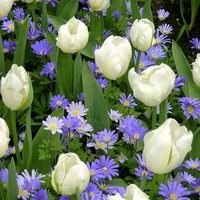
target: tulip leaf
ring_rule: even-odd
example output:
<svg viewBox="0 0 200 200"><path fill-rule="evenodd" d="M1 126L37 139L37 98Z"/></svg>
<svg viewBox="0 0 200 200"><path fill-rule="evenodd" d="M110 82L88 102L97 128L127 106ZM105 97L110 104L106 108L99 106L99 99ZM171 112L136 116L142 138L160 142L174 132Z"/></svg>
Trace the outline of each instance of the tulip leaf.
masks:
<svg viewBox="0 0 200 200"><path fill-rule="evenodd" d="M107 184L118 186L125 187L127 187L127 184L123 179L119 178L115 178L107 182Z"/></svg>
<svg viewBox="0 0 200 200"><path fill-rule="evenodd" d="M62 50L59 50L57 55L56 64L56 79L57 83L61 88L64 93L65 96L69 99L70 99L73 93L73 78L74 62L72 59L72 54L62 52Z"/></svg>
<svg viewBox="0 0 200 200"><path fill-rule="evenodd" d="M39 152L38 150L40 145L42 144L43 140L47 140L50 138L51 134L51 132L46 130L44 130L44 126L42 125L38 131L36 135L33 140L33 152L31 165L30 165L32 169L39 169L37 170L41 173L49 173L51 167L53 167L51 162L50 159L46 159L44 163L44 160L39 160ZM63 116L64 112L64 111L62 108L55 111L51 114L51 116L55 116L60 118ZM60 140L60 135L61 134L57 133L53 135L52 136L52 140L50 141L56 141Z"/></svg>
<svg viewBox="0 0 200 200"><path fill-rule="evenodd" d="M93 126L94 130L94 132L101 131L106 128L107 129L111 128L110 127L110 123L109 116L108 116L106 104L104 99L103 94L98 83L97 82L94 77L91 70L85 61L83 64L83 71L82 75L83 81L83 89L85 101L85 105L89 110L87 113L87 119L89 123Z"/></svg>
<svg viewBox="0 0 200 200"><path fill-rule="evenodd" d="M42 28L46 33L48 29L48 25L47 12L46 1L43 0L42 3Z"/></svg>
<svg viewBox="0 0 200 200"><path fill-rule="evenodd" d="M0 36L0 71L4 73L2 74L5 75L4 59L4 56L3 47L1 33Z"/></svg>
<svg viewBox="0 0 200 200"><path fill-rule="evenodd" d="M194 83L193 81L191 69L190 64L189 64L187 59L181 49L175 41L173 41L172 44L172 52L176 67L177 71L179 76L186 76L186 80L185 84L182 88L185 95L188 96L189 96L189 82Z"/></svg>
<svg viewBox="0 0 200 200"><path fill-rule="evenodd" d="M50 43L50 45L54 44L56 44L56 38L55 40L56 36L54 33L53 33L49 31L47 31L46 38ZM49 56L51 60L51 61L55 61L56 59L56 55L57 57L56 53L53 52L57 52L57 46L55 45L55 46L52 50L53 53L51 54L49 54Z"/></svg>
<svg viewBox="0 0 200 200"><path fill-rule="evenodd" d="M78 8L78 5L79 1L77 0L71 0L67 3L66 4L58 15L58 17L62 18L68 21L70 19L74 16Z"/></svg>
<svg viewBox="0 0 200 200"><path fill-rule="evenodd" d="M111 7L112 13L116 11L120 11L121 14L124 18L127 14L126 4L124 0L113 0L112 3Z"/></svg>
<svg viewBox="0 0 200 200"><path fill-rule="evenodd" d="M8 176L8 185L7 196L6 200L17 200L18 190L17 182L16 177L16 170L15 163L13 158L11 158L11 161L9 165Z"/></svg>
<svg viewBox="0 0 200 200"><path fill-rule="evenodd" d="M48 19L49 19L56 30L58 30L59 29L61 25L68 23L67 22L65 19L50 15L48 15Z"/></svg>
<svg viewBox="0 0 200 200"><path fill-rule="evenodd" d="M82 61L80 52L78 52L75 60L74 71L74 81L73 88L74 86L73 91L74 99L78 100L77 99L77 95L78 95L83 91L82 86Z"/></svg>
<svg viewBox="0 0 200 200"><path fill-rule="evenodd" d="M6 199L6 194L5 190L3 186L2 179L0 179L0 199Z"/></svg>
<svg viewBox="0 0 200 200"><path fill-rule="evenodd" d="M144 8L142 12L142 18L146 18L153 22L153 17L151 9L151 0L147 0L149 1L145 1L145 4L143 8Z"/></svg>
<svg viewBox="0 0 200 200"><path fill-rule="evenodd" d="M140 17L141 19L139 10L138 1L136 0L130 0L132 12L132 21L133 23L136 19L140 19Z"/></svg>
<svg viewBox="0 0 200 200"><path fill-rule="evenodd" d="M30 106L27 111L26 116L26 130L25 139L24 141L22 154L23 160L22 158L23 164L23 168L27 169L28 170L32 169L30 168L30 164L32 159L32 140L31 123L31 106Z"/></svg>
<svg viewBox="0 0 200 200"><path fill-rule="evenodd" d="M200 138L200 127L195 131L192 144L192 148L190 152L188 153L188 157L193 159L200 158L200 152L198 146L199 148Z"/></svg>
<svg viewBox="0 0 200 200"><path fill-rule="evenodd" d="M13 64L17 64L19 66L23 66L24 64L26 48L27 35L29 26L29 19L26 19L24 23L22 25L17 22L14 24L17 25L18 29L17 46L14 56Z"/></svg>

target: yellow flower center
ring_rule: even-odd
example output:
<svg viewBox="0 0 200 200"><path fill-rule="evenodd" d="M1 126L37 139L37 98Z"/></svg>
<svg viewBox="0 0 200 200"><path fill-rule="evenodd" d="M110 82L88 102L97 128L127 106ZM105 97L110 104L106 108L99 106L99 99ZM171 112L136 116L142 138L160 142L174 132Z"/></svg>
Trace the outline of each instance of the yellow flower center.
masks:
<svg viewBox="0 0 200 200"><path fill-rule="evenodd" d="M50 130L56 130L57 129L57 125L54 123L50 123L49 126Z"/></svg>
<svg viewBox="0 0 200 200"><path fill-rule="evenodd" d="M104 140L106 142L110 142L110 138L109 137L105 137Z"/></svg>
<svg viewBox="0 0 200 200"><path fill-rule="evenodd" d="M140 135L137 133L134 134L134 139L138 140L139 138L140 140Z"/></svg>
<svg viewBox="0 0 200 200"><path fill-rule="evenodd" d="M56 67L51 67L50 70L53 71L54 71L54 68Z"/></svg>
<svg viewBox="0 0 200 200"><path fill-rule="evenodd" d="M165 18L164 17L163 15L159 15L159 19L161 20Z"/></svg>
<svg viewBox="0 0 200 200"><path fill-rule="evenodd" d="M148 172L147 171L143 171L142 174L142 176L147 176L148 174Z"/></svg>
<svg viewBox="0 0 200 200"><path fill-rule="evenodd" d="M71 113L75 116L79 116L79 111L77 110L75 110Z"/></svg>
<svg viewBox="0 0 200 200"><path fill-rule="evenodd" d="M59 100L55 103L58 105L61 105L62 103L63 102Z"/></svg>
<svg viewBox="0 0 200 200"><path fill-rule="evenodd" d="M195 111L194 110L192 106L188 106L187 109L188 113L191 114Z"/></svg>
<svg viewBox="0 0 200 200"><path fill-rule="evenodd" d="M5 48L3 49L3 53L5 53L9 52L9 50Z"/></svg>
<svg viewBox="0 0 200 200"><path fill-rule="evenodd" d="M176 194L175 193L171 193L173 194L170 194L170 200L177 200L178 198Z"/></svg>
<svg viewBox="0 0 200 200"><path fill-rule="evenodd" d="M14 24L11 24L7 27L11 30L14 30Z"/></svg>
<svg viewBox="0 0 200 200"><path fill-rule="evenodd" d="M20 187L18 193L21 197L26 196L27 192L27 191L22 189L22 187Z"/></svg>
<svg viewBox="0 0 200 200"><path fill-rule="evenodd" d="M126 100L124 102L124 106L127 106L127 108L130 104L130 102Z"/></svg>
<svg viewBox="0 0 200 200"><path fill-rule="evenodd" d="M102 168L105 173L108 169L107 167L106 167L104 167Z"/></svg>
<svg viewBox="0 0 200 200"><path fill-rule="evenodd" d="M139 63L139 68L144 68L144 63L142 62Z"/></svg>
<svg viewBox="0 0 200 200"><path fill-rule="evenodd" d="M199 166L198 165L194 163L194 164L191 165L192 170L193 169L195 169Z"/></svg>
<svg viewBox="0 0 200 200"><path fill-rule="evenodd" d="M96 145L97 143L97 147L102 149L105 148L105 144L102 142L97 142Z"/></svg>
<svg viewBox="0 0 200 200"><path fill-rule="evenodd" d="M200 186L198 186L195 191L198 193L200 192Z"/></svg>
<svg viewBox="0 0 200 200"><path fill-rule="evenodd" d="M94 176L96 174L95 171L91 170L90 172L90 176Z"/></svg>
<svg viewBox="0 0 200 200"><path fill-rule="evenodd" d="M152 59L157 59L158 58L157 54L154 54L154 52L151 56Z"/></svg>
<svg viewBox="0 0 200 200"><path fill-rule="evenodd" d="M93 197L94 195L95 194L91 191L91 193L90 191L88 195L90 196L88 197Z"/></svg>
<svg viewBox="0 0 200 200"><path fill-rule="evenodd" d="M99 187L101 190L106 190L107 189L107 185L105 184L100 184Z"/></svg>
<svg viewBox="0 0 200 200"><path fill-rule="evenodd" d="M6 182L3 183L3 188L6 189L7 189L8 183Z"/></svg>

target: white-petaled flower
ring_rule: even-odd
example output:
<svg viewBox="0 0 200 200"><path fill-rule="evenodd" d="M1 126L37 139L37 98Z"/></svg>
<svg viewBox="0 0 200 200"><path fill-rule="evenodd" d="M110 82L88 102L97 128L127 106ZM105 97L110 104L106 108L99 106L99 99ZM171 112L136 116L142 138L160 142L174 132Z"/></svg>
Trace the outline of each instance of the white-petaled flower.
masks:
<svg viewBox="0 0 200 200"><path fill-rule="evenodd" d="M192 63L193 69L192 71L193 79L195 83L199 88L200 86L200 53L198 53L196 57L195 62Z"/></svg>
<svg viewBox="0 0 200 200"><path fill-rule="evenodd" d="M115 110L111 109L110 108L110 112L108 112L109 118L113 121L117 122L122 118L122 114Z"/></svg>
<svg viewBox="0 0 200 200"><path fill-rule="evenodd" d="M83 120L82 122L81 120L81 126L77 129L76 130L80 135L81 138L82 136L83 135L91 136L89 132L92 132L94 130L92 126L88 123L87 124L87 120Z"/></svg>
<svg viewBox="0 0 200 200"><path fill-rule="evenodd" d="M64 125L63 120L58 118L59 117L52 117L49 115L46 120L47 121L42 121L43 125L45 126L44 129L47 130L51 131L52 134L55 134L56 132L61 133L63 132L62 127Z"/></svg>
<svg viewBox="0 0 200 200"><path fill-rule="evenodd" d="M82 119L83 116L85 116L88 110L88 108L85 108L81 101L77 103L77 102L72 101L69 105L65 107L69 115L71 115L73 117L78 117L76 118Z"/></svg>
<svg viewBox="0 0 200 200"><path fill-rule="evenodd" d="M55 39L57 40L56 44L63 52L68 53L74 53L78 51L83 49L86 45L88 41L89 37L89 34L87 26L80 20L79 20L74 17L72 17L67 23L61 26L60 27L58 31L58 37Z"/></svg>
<svg viewBox="0 0 200 200"><path fill-rule="evenodd" d="M8 14L11 9L12 5L14 1L15 0L0 0L0 18L4 17L7 13Z"/></svg>
<svg viewBox="0 0 200 200"><path fill-rule="evenodd" d="M110 5L110 0L88 0L89 3L93 11L102 11L107 9Z"/></svg>
<svg viewBox="0 0 200 200"><path fill-rule="evenodd" d="M35 1L35 2L39 2L39 0L22 0L22 2L24 2L28 4L29 4Z"/></svg>

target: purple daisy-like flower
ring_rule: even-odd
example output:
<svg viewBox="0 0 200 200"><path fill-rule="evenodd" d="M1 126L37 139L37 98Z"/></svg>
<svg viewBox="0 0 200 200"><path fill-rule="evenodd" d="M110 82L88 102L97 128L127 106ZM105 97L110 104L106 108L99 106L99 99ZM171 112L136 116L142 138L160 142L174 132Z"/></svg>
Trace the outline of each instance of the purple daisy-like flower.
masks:
<svg viewBox="0 0 200 200"><path fill-rule="evenodd" d="M136 106L137 106L137 105L134 100L132 95L130 93L127 97L126 94L125 95L124 93L120 95L120 99L119 100L121 104L125 107L129 107L130 108Z"/></svg>
<svg viewBox="0 0 200 200"><path fill-rule="evenodd" d="M6 33L10 33L15 31L14 22L12 19L11 20L5 21L3 22L2 26L2 30L4 30L8 32Z"/></svg>
<svg viewBox="0 0 200 200"><path fill-rule="evenodd" d="M129 159L122 153L120 153L120 155L118 157L118 161L121 163L123 163Z"/></svg>
<svg viewBox="0 0 200 200"><path fill-rule="evenodd" d="M17 45L18 44L14 41L11 41L10 44L10 48L11 52L15 52Z"/></svg>
<svg viewBox="0 0 200 200"><path fill-rule="evenodd" d="M59 1L57 0L46 0L46 4L50 4L54 7L57 5L54 3L59 3ZM39 1L42 2L42 0Z"/></svg>
<svg viewBox="0 0 200 200"><path fill-rule="evenodd" d="M7 53L11 51L10 44L8 40L3 40L2 44L3 46L3 53Z"/></svg>
<svg viewBox="0 0 200 200"><path fill-rule="evenodd" d="M169 12L167 11L164 10L166 9L159 9L157 12L157 16L160 21L162 21L166 19L169 15Z"/></svg>
<svg viewBox="0 0 200 200"><path fill-rule="evenodd" d="M150 60L148 55L147 55L143 52L141 52L139 65L139 69L138 73L140 74L143 70L147 69L149 66L154 65L155 65L155 60ZM134 64L136 67L136 62L138 57L138 53L135 49L134 54Z"/></svg>
<svg viewBox="0 0 200 200"><path fill-rule="evenodd" d="M167 183L167 187L165 184L161 183L159 187L159 192L157 192L165 198L165 200L177 199L175 200L191 200L188 198L183 196L186 196L190 194L190 192L186 189L188 188L183 187L182 184L176 182L172 182L168 181Z"/></svg>
<svg viewBox="0 0 200 200"><path fill-rule="evenodd" d="M191 193L194 194L198 194L200 197L200 178L197 178L195 181L195 183L189 185L194 189Z"/></svg>
<svg viewBox="0 0 200 200"><path fill-rule="evenodd" d="M82 120L84 121L81 121L80 125L76 130L80 135L80 137L81 139L82 135L86 135L90 137L91 136L89 132L92 132L94 130L92 126L88 123L87 124L87 120Z"/></svg>
<svg viewBox="0 0 200 200"><path fill-rule="evenodd" d="M52 79L56 77L55 69L56 63L53 61L49 62L48 62L43 66L45 67L41 70L40 75L41 76L45 76L43 75L50 77L48 78Z"/></svg>
<svg viewBox="0 0 200 200"><path fill-rule="evenodd" d="M52 108L57 109L61 107L63 107L63 108L67 106L69 104L68 99L65 98L64 95L63 95L57 94L59 95L56 95L50 98L50 102L49 103Z"/></svg>
<svg viewBox="0 0 200 200"><path fill-rule="evenodd" d="M171 34L173 30L172 26L168 24L164 23L166 24L163 24L159 26L158 25L158 30L162 33L160 34L166 35Z"/></svg>
<svg viewBox="0 0 200 200"><path fill-rule="evenodd" d="M32 200L48 200L49 199L47 194L47 190L45 189L40 189L40 190L35 192L34 195L35 196L30 199Z"/></svg>
<svg viewBox="0 0 200 200"><path fill-rule="evenodd" d="M71 196L61 196L59 200L71 200Z"/></svg>
<svg viewBox="0 0 200 200"><path fill-rule="evenodd" d="M110 120L117 122L122 118L122 114L115 110L111 109L110 110L108 113Z"/></svg>
<svg viewBox="0 0 200 200"><path fill-rule="evenodd" d="M79 100L79 101L83 102L84 100L84 93L83 92L79 94L78 93L77 97Z"/></svg>
<svg viewBox="0 0 200 200"><path fill-rule="evenodd" d="M94 161L97 165L100 170L101 168L103 172L102 174L104 178L109 178L107 179L112 180L113 175L114 176L118 176L119 175L118 170L119 165L116 164L115 160L111 158L111 160L109 156L102 155L100 158L101 159L95 159L95 161Z"/></svg>
<svg viewBox="0 0 200 200"><path fill-rule="evenodd" d="M193 38L189 41L193 46L190 48L198 50L199 52L200 50L200 40L197 38Z"/></svg>
<svg viewBox="0 0 200 200"><path fill-rule="evenodd" d="M97 81L100 86L102 90L106 90L108 85L108 82L106 78L98 78Z"/></svg>
<svg viewBox="0 0 200 200"><path fill-rule="evenodd" d="M103 172L101 168L99 168L96 162L92 162L91 164L88 162L86 162L86 165L90 173L90 176L92 181L96 181L104 177L103 174Z"/></svg>
<svg viewBox="0 0 200 200"><path fill-rule="evenodd" d="M166 57L166 54L163 50L161 45L155 45L157 46L153 46L146 52L149 57L150 60L158 60L163 58Z"/></svg>
<svg viewBox="0 0 200 200"><path fill-rule="evenodd" d="M0 178L2 182L4 190L5 189L7 189L8 185L8 169L6 168L2 169L0 171Z"/></svg>
<svg viewBox="0 0 200 200"><path fill-rule="evenodd" d="M99 67L93 62L89 61L88 60L88 64L90 68L91 69L93 74L96 79L98 78L102 78L105 77L100 71Z"/></svg>
<svg viewBox="0 0 200 200"><path fill-rule="evenodd" d="M30 22L29 25L29 30L27 35L27 39L32 41L39 37L40 35L40 31L36 29L35 24L34 22Z"/></svg>
<svg viewBox="0 0 200 200"><path fill-rule="evenodd" d="M169 36L160 34L160 32L157 28L156 33L154 39L154 45L160 45L164 47L166 50L167 48L166 44L169 43L171 43L171 40L167 37Z"/></svg>
<svg viewBox="0 0 200 200"><path fill-rule="evenodd" d="M32 52L36 54L36 55L43 56L49 55L51 50L56 46L54 45L50 45L49 47L49 41L46 40L46 39L42 39L44 40L36 41L36 43L31 45L31 47L33 50Z"/></svg>
<svg viewBox="0 0 200 200"><path fill-rule="evenodd" d="M119 11L114 11L113 14L114 17L117 21L121 16L121 12Z"/></svg>
<svg viewBox="0 0 200 200"><path fill-rule="evenodd" d="M198 115L200 115L200 110L199 105L200 107L200 101L198 101L198 98L182 97L181 99L180 97L178 101L182 104L181 105L182 110L183 108L184 114L186 117L186 119L189 119L191 116L194 120L198 118Z"/></svg>
<svg viewBox="0 0 200 200"><path fill-rule="evenodd" d="M56 134L56 132L61 133L63 132L62 127L64 125L63 120L58 118L59 117L52 117L49 115L46 119L46 121L42 121L43 125L45 126L44 129L47 130L51 131L52 134Z"/></svg>
<svg viewBox="0 0 200 200"><path fill-rule="evenodd" d="M90 182L85 190L81 195L81 200L90 200L101 199L102 193L102 192L98 187L97 185L91 182Z"/></svg>
<svg viewBox="0 0 200 200"><path fill-rule="evenodd" d="M184 182L190 184L194 184L196 179L190 174L188 172L184 172L182 173L181 174L182 182Z"/></svg>
<svg viewBox="0 0 200 200"><path fill-rule="evenodd" d="M142 155L141 155L137 153L136 154L137 158L135 158L135 159L140 166L145 167L145 162L143 153Z"/></svg>
<svg viewBox="0 0 200 200"><path fill-rule="evenodd" d="M154 174L145 167L140 166L136 168L135 169L135 175L140 178L141 181L143 178L144 177L146 177L147 180L151 180Z"/></svg>
<svg viewBox="0 0 200 200"><path fill-rule="evenodd" d="M199 171L200 171L200 160L197 158L194 160L190 158L189 160L186 160L184 164L182 165L188 169L195 169Z"/></svg>
<svg viewBox="0 0 200 200"><path fill-rule="evenodd" d="M73 117L78 117L76 118L82 119L83 116L85 116L88 110L88 108L85 108L81 101L77 103L77 102L72 101L69 105L65 107L69 115L71 115Z"/></svg>
<svg viewBox="0 0 200 200"><path fill-rule="evenodd" d="M175 85L173 89L177 91L180 91L180 88L178 88L184 86L186 79L186 77L184 76L177 76L176 74L176 77L174 85Z"/></svg>
<svg viewBox="0 0 200 200"><path fill-rule="evenodd" d="M23 176L19 175L17 177L18 193L18 196L16 196L20 199L21 198L24 200L28 199L30 196L30 192L28 192L28 190L24 188L24 181L26 180Z"/></svg>
<svg viewBox="0 0 200 200"><path fill-rule="evenodd" d="M23 23L25 19L25 10L22 8L17 7L17 9L16 7L13 11L14 17L19 23Z"/></svg>

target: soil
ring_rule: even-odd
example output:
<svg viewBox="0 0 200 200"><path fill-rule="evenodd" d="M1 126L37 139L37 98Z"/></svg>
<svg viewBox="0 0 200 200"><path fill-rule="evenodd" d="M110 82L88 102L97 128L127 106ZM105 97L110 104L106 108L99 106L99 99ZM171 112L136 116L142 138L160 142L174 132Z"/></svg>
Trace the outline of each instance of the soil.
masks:
<svg viewBox="0 0 200 200"><path fill-rule="evenodd" d="M160 9L164 9L170 13L169 17L165 19L165 21L163 22L170 24L173 28L173 32L171 36L171 39L176 40L180 30L184 23L183 23L180 12L180 7L179 2L180 0L152 0L151 4L152 6L152 12L154 17L154 21L155 25L159 25L159 21L157 17L157 10ZM189 30L189 36L184 32L180 39L177 42L183 51L186 56L189 60L192 59L196 58L197 50L195 50L191 49L192 44L188 41L196 37L200 40L200 21L199 23L200 17L200 8L199 6L195 20L194 26L192 28L190 32ZM194 0L182 0L183 1L184 11L184 16L188 24L190 24L191 7L190 3Z"/></svg>

